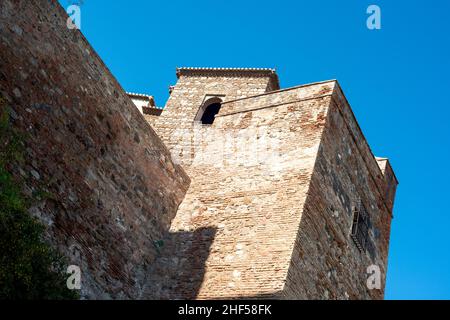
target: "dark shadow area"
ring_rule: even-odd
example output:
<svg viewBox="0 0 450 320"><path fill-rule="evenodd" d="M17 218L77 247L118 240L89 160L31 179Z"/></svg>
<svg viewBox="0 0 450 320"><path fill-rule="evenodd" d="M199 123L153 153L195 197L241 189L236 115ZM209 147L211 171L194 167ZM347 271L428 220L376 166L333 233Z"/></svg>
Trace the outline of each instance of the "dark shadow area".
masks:
<svg viewBox="0 0 450 320"><path fill-rule="evenodd" d="M210 104L205 110L201 118L202 125L203 124L211 124L213 123L215 119L215 115L218 114L219 111L221 107L221 104L219 103L212 103L214 104Z"/></svg>
<svg viewBox="0 0 450 320"><path fill-rule="evenodd" d="M154 108L148 107L143 107L143 113L147 115L160 116L163 110L163 109Z"/></svg>
<svg viewBox="0 0 450 320"><path fill-rule="evenodd" d="M211 227L197 229L192 232L180 232L172 233L168 232L161 242L159 243L158 256L148 271L148 278L142 299L195 299L197 296L205 275L205 263L210 253L210 249L216 233L216 229Z"/></svg>

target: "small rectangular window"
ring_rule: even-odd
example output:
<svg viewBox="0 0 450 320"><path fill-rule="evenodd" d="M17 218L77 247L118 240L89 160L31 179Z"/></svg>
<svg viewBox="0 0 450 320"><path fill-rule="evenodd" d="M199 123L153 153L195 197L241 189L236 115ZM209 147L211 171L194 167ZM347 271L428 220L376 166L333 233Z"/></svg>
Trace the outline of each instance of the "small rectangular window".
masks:
<svg viewBox="0 0 450 320"><path fill-rule="evenodd" d="M369 232L369 223L368 218L369 220L368 214L363 204L360 202L359 208L355 208L351 236L359 250L362 252L366 251L367 247Z"/></svg>

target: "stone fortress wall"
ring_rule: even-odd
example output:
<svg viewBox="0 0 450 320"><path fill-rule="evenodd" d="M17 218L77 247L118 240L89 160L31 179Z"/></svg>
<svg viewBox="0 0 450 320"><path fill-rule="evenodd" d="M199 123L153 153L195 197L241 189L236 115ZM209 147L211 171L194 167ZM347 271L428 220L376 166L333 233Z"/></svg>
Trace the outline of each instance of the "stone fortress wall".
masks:
<svg viewBox="0 0 450 320"><path fill-rule="evenodd" d="M284 89L265 85L270 82L279 84L272 71L249 69L182 68L178 70L179 78L161 115L146 117L191 178L191 185L171 226L173 232L188 231L209 227L216 229L197 298L265 297L288 298L383 298L383 290L368 290L366 286L367 267L373 264L378 265L385 280L393 198L397 182L386 159L377 160L373 155L336 80ZM361 253L350 236L354 213L362 202L371 216L370 251ZM223 104L212 125L201 125L196 116L203 104L214 98L220 98ZM181 298L191 284L185 281L181 284L174 278L174 284L163 296ZM245 91L249 83L261 83L259 91ZM180 253L166 253L174 257Z"/></svg>
<svg viewBox="0 0 450 320"><path fill-rule="evenodd" d="M127 95L80 32L66 28L67 15L56 1L19 1L5 0L0 3L0 92L11 108L11 120L15 127L28 135L25 164L10 167L15 176L25 178L28 194L43 186L53 196L32 208L31 212L47 225L49 241L83 271L82 298L154 299L268 297L286 299L308 298L379 299L383 297L391 219L397 181L387 159L374 157L338 83L334 80L282 89L273 69L211 68L177 68L178 80L164 109L156 108L150 96ZM363 207L367 215L368 232L364 250L360 249L351 235L355 212ZM366 268L371 265L379 266L383 279L382 290L368 290ZM205 108L212 102L221 104L213 124L205 125L199 121ZM139 110L131 101L139 101Z"/></svg>
<svg viewBox="0 0 450 320"><path fill-rule="evenodd" d="M25 192L31 195L41 189L52 197L37 204L31 211L47 225L48 238L67 258L69 263L80 266L82 273L82 298L140 298L149 268L159 254L156 244L166 234L191 181L183 169L172 161L170 153L80 32L66 27L67 14L56 1L23 1L1 0L0 5L0 92L10 108L11 119L15 128L26 134L26 154L24 164L11 164L11 170L16 176L25 179L27 187Z"/></svg>

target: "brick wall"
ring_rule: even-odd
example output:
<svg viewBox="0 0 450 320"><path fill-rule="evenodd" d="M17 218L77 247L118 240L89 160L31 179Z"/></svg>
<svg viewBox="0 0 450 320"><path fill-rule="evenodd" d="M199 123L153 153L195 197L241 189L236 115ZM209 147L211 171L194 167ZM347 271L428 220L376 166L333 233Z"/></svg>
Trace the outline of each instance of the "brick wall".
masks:
<svg viewBox="0 0 450 320"><path fill-rule="evenodd" d="M366 290L367 265L376 264L381 268L384 289L391 216L397 182L391 167L385 159L375 159L337 82L330 81L279 90L278 80L271 70L198 70L183 68L178 70L178 82L160 116L141 114L81 34L65 27L66 14L56 1L17 1L5 0L0 3L0 92L12 107L11 118L16 128L27 133L26 161L23 165L11 164L11 172L26 180L26 192L31 194L42 188L53 196L32 208L31 212L48 226L48 239L68 257L70 263L80 265L82 270L82 296L86 298L230 298L242 297L307 298L382 298L383 290ZM369 249L361 253L350 236L354 208L362 202L370 216ZM218 95L224 102L212 126L200 125L193 121L206 98Z"/></svg>
<svg viewBox="0 0 450 320"><path fill-rule="evenodd" d="M184 247L168 248L164 254L175 272L178 261L188 261L193 252L201 257L203 267L178 268L184 275L201 274L202 281L188 277L180 278L173 276L156 295L166 298L203 298L268 297L286 299L379 299L383 297L393 199L397 182L392 170L385 159L375 159L337 82L331 81L260 93L245 97L225 98L213 124L209 126L192 124L195 115L209 91L202 91L211 80L216 87L219 80L228 83L228 79L202 79L180 79L182 92L169 100L167 114L177 114L179 118L164 118L164 111L159 119L154 118L155 128L171 147L172 154L186 169L192 180L191 185L171 225L171 233L201 232L207 228L214 230L203 250L195 240ZM370 248L361 253L350 235L354 210L362 202L369 213L371 224L369 235ZM368 265L380 266L382 281L382 290L368 290L366 285ZM171 128L169 137L163 127L158 124L159 120ZM177 84L172 92L177 93ZM217 89L216 94L224 93Z"/></svg>
<svg viewBox="0 0 450 320"><path fill-rule="evenodd" d="M382 299L384 295L384 285L386 280L388 248L392 214L391 199L385 197L385 187L384 176L369 148L345 99L339 86L336 86L334 92L312 177L302 217L285 287L280 296L284 298L323 299ZM355 210L362 203L368 214L370 228L367 250L360 251L351 237L352 224ZM372 265L379 266L381 273L381 289L368 290L366 283L368 278L367 268ZM397 185L396 181L390 187L394 190Z"/></svg>
<svg viewBox="0 0 450 320"><path fill-rule="evenodd" d="M196 279L174 277L158 295L168 298L193 297L191 288L196 287L196 298L219 298L273 296L283 290L315 160L334 83L327 82L229 101L224 103L212 126L197 126L188 133L181 131L179 135L190 138L182 140L184 156L180 158L192 181L188 192L178 211L170 229L172 233L193 232L207 228L215 229L214 236L210 238L207 255L197 246L194 254L206 257L202 273L202 282L199 287ZM165 252L168 260L182 261L192 259L192 247L196 244L191 242L184 252L181 248ZM187 94L185 103L191 108L199 107L201 103L200 91L194 105ZM184 274L196 274L200 269L177 269ZM172 152L182 150L173 145ZM192 157L186 156L186 149Z"/></svg>
<svg viewBox="0 0 450 320"><path fill-rule="evenodd" d="M82 275L82 296L86 298L139 298L146 283L148 270L158 255L156 243L164 237L189 184L189 180L182 168L172 162L170 154L80 32L66 28L66 14L56 1L21 1L1 0L0 5L0 92L12 109L11 117L16 128L27 133L26 146L26 160L23 165L11 164L11 169L17 177L22 176L26 181L28 195L42 188L53 196L32 208L31 213L40 218L47 226L48 238L68 259L69 263L81 266Z"/></svg>
<svg viewBox="0 0 450 320"><path fill-rule="evenodd" d="M147 120L153 126L170 150L175 146L179 149L184 146L188 147L191 143L190 139L192 135L194 120L203 102L209 97L219 96L223 101L227 101L258 94L264 93L278 88L278 80L275 74L270 70L263 71L250 69L245 71L222 70L216 69L210 70L182 68L177 70L178 79L177 83L174 87L163 111L159 117L148 115L145 116ZM184 166L189 164L181 162ZM178 156L183 159L183 154Z"/></svg>

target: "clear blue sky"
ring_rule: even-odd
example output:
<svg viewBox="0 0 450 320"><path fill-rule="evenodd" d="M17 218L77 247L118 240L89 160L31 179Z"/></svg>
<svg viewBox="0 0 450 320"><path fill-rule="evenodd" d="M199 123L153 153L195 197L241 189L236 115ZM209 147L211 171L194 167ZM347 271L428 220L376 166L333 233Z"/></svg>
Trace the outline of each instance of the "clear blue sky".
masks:
<svg viewBox="0 0 450 320"><path fill-rule="evenodd" d="M168 96L168 86L176 83L175 66L242 67L276 67L283 87L336 78L340 82L375 155L389 157L400 182L396 200L392 230L386 292L386 299L450 299L450 209L449 196L450 124L450 104L447 95L450 90L450 29L449 24L450 0L395 0L386 0L260 1L225 0L213 1L124 1L84 0L82 7L82 31L126 91L154 94L158 106L163 106ZM382 14L382 30L371 31L366 28L366 8L371 4L380 5ZM71 0L60 0L66 7Z"/></svg>

